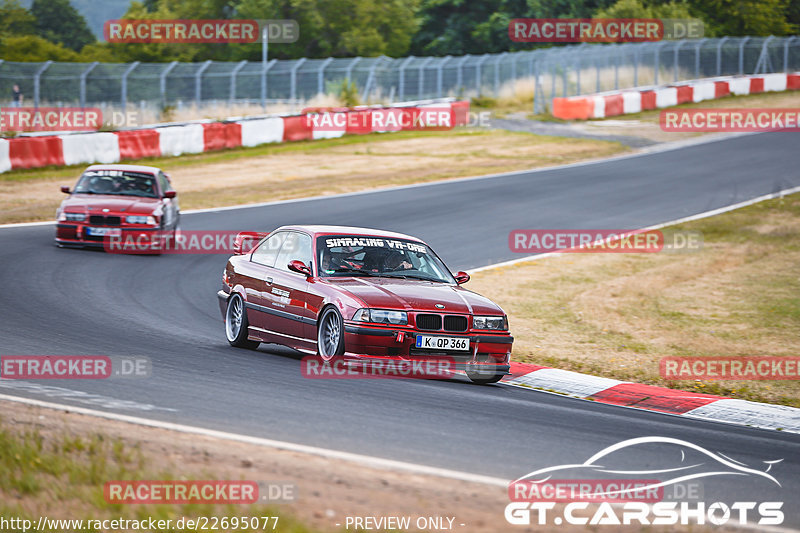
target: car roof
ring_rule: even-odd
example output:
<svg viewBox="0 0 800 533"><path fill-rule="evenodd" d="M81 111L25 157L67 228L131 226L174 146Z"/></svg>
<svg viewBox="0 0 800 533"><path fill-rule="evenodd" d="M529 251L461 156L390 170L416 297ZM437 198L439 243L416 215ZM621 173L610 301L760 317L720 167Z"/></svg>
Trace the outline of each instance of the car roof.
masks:
<svg viewBox="0 0 800 533"><path fill-rule="evenodd" d="M400 233L383 230L369 228L331 225L293 225L291 226L283 226L275 230L300 230L317 235L350 235L369 236L385 238L396 238L410 240L418 242L424 242L416 237Z"/></svg>
<svg viewBox="0 0 800 533"><path fill-rule="evenodd" d="M93 170L114 170L138 172L143 172L157 174L161 169L156 167L141 165L119 164L95 164L87 167L86 171Z"/></svg>

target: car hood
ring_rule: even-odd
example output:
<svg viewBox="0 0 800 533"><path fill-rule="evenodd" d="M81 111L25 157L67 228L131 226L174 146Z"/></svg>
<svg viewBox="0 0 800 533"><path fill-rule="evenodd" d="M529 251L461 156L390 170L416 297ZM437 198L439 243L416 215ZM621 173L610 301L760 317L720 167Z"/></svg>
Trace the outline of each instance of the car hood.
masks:
<svg viewBox="0 0 800 533"><path fill-rule="evenodd" d="M389 278L345 277L341 278L328 278L325 282L351 294L366 303L368 307L436 312L441 313L463 313L496 315L503 314L502 309L487 298L456 285L424 281ZM444 308L437 308L436 304L444 305Z"/></svg>
<svg viewBox="0 0 800 533"><path fill-rule="evenodd" d="M73 194L62 202L61 209L67 209L73 212L102 213L104 209L108 209L107 213L144 214L153 214L161 205L160 199L128 196Z"/></svg>

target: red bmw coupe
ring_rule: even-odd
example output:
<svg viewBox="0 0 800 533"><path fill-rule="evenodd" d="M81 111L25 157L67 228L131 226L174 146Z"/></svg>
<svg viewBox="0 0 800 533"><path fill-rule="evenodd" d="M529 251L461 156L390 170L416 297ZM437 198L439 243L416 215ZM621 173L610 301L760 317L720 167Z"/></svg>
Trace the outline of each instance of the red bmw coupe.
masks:
<svg viewBox="0 0 800 533"><path fill-rule="evenodd" d="M177 230L180 212L176 193L165 173L158 168L138 165L113 164L109 165L92 165L85 170L73 190L65 186L60 189L70 196L62 202L56 213L57 220L55 241L60 246L89 247L102 247L111 238L152 239L154 235L162 235Z"/></svg>
<svg viewBox="0 0 800 533"><path fill-rule="evenodd" d="M231 256L226 265L218 297L227 339L232 346L255 349L261 342L282 344L306 353L317 354L325 361L391 358L418 360L443 356L454 361L475 383L495 383L508 373L513 337L509 334L507 317L501 308L488 299L461 287L470 278L464 271L453 275L431 248L419 239L398 233L360 228L332 226L284 226L268 234L244 232L236 239L240 242L257 237L259 243L249 251Z"/></svg>

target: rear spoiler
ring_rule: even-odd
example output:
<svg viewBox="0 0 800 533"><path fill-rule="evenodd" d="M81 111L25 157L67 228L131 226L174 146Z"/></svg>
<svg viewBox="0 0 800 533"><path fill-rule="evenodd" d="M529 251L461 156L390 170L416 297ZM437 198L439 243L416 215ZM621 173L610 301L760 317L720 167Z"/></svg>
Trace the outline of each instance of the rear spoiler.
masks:
<svg viewBox="0 0 800 533"><path fill-rule="evenodd" d="M244 231L246 232L241 232L236 235L233 246L233 251L234 255L241 255L249 253L259 242L270 234L269 232L258 232Z"/></svg>

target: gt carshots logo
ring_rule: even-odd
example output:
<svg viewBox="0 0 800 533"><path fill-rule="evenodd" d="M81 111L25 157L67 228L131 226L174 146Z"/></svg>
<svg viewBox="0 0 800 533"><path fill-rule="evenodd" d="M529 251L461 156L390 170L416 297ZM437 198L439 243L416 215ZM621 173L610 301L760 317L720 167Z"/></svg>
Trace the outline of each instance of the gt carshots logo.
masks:
<svg viewBox="0 0 800 533"><path fill-rule="evenodd" d="M630 439L607 447L580 464L569 464L543 468L529 473L508 484L510 501L503 514L507 522L514 525L548 524L601 525L667 525L710 524L715 525L756 523L760 525L778 525L784 522L783 502L769 501L711 501L664 501L665 492L689 481L722 476L743 476L751 481L756 491L759 483L781 484L768 472L783 459L764 461L764 471L752 468L739 461L679 439L653 436ZM632 457L645 450L666 461L661 469L649 463L640 467L631 464ZM652 479L640 479L643 473Z"/></svg>

